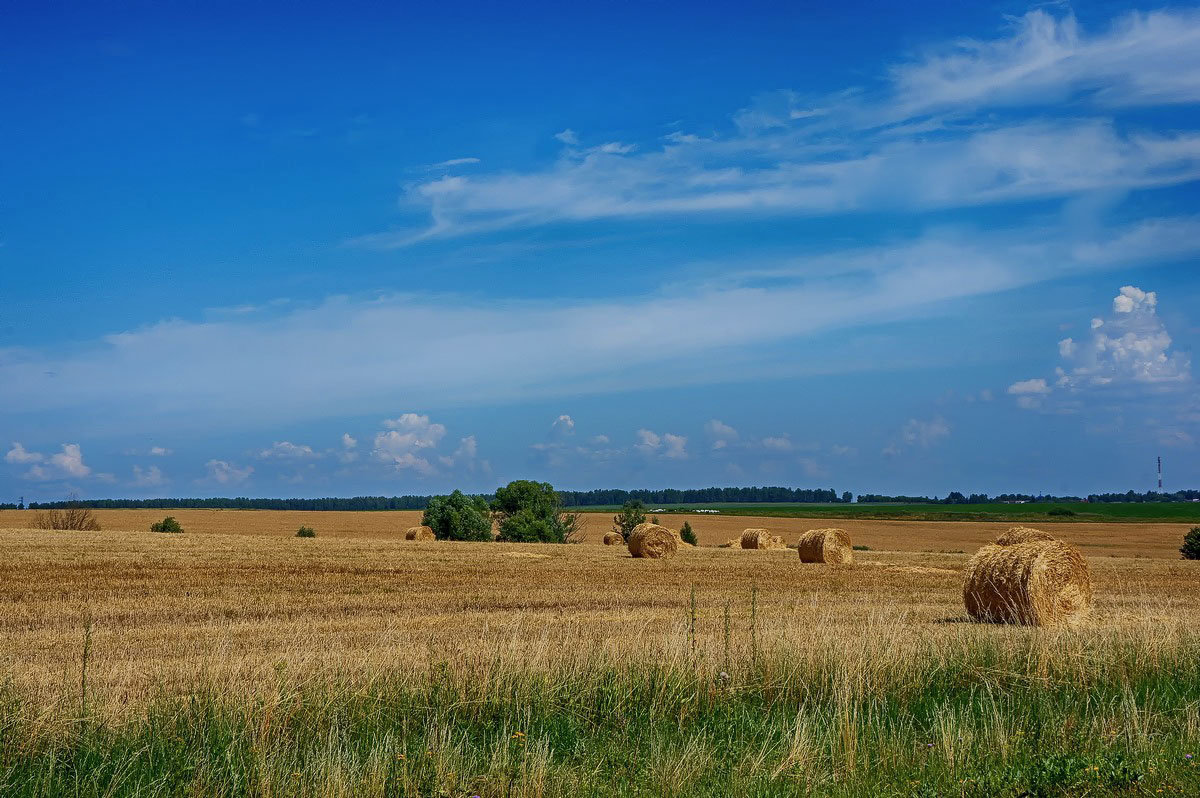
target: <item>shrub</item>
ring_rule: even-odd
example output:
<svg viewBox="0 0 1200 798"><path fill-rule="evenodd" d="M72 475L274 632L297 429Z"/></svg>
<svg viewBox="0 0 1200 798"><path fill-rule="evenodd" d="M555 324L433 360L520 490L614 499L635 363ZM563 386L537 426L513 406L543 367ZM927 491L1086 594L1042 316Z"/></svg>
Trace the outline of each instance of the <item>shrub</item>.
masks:
<svg viewBox="0 0 1200 798"><path fill-rule="evenodd" d="M1194 527L1184 536L1184 543L1180 550L1183 558L1190 560L1200 560L1200 527Z"/></svg>
<svg viewBox="0 0 1200 798"><path fill-rule="evenodd" d="M689 522L685 521L680 530L680 538L687 543L694 546L698 545L696 536Z"/></svg>
<svg viewBox="0 0 1200 798"><path fill-rule="evenodd" d="M296 534L296 537L303 538L315 538L316 534L313 528L305 526L300 526Z"/></svg>
<svg viewBox="0 0 1200 798"><path fill-rule="evenodd" d="M150 528L152 532L171 533L182 533L184 530L174 517L168 516L163 521L152 524Z"/></svg>
<svg viewBox="0 0 1200 798"><path fill-rule="evenodd" d="M1068 517L1077 515L1074 511L1066 508L1052 508L1047 513L1048 516Z"/></svg>
<svg viewBox="0 0 1200 798"><path fill-rule="evenodd" d="M852 545L852 549L856 551L871 551L870 547L865 545Z"/></svg>
<svg viewBox="0 0 1200 798"><path fill-rule="evenodd" d="M499 532L498 540L505 542L526 542L569 543L578 542L578 515L564 512L561 498L549 483L542 483L526 480L517 480L498 490L491 509L497 520Z"/></svg>
<svg viewBox="0 0 1200 798"><path fill-rule="evenodd" d="M645 505L639 500L630 500L625 502L621 510L613 519L614 523L613 530L621 534L623 538L627 541L634 528L640 524L646 521Z"/></svg>
<svg viewBox="0 0 1200 798"><path fill-rule="evenodd" d="M90 509L78 506L69 506L63 510L51 509L38 513L35 517L33 523L34 528L53 530L98 531L102 528Z"/></svg>
<svg viewBox="0 0 1200 798"><path fill-rule="evenodd" d="M483 498L476 496L468 496L456 489L452 494L445 496L435 496L430 499L422 519L422 524L430 527L438 540L492 541L492 526L487 503Z"/></svg>

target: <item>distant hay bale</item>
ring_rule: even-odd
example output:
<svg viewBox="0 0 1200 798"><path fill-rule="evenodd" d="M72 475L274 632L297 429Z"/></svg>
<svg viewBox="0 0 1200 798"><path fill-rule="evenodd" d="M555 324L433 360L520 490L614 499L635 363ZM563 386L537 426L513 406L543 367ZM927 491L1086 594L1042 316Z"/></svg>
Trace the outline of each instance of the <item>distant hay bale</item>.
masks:
<svg viewBox="0 0 1200 798"><path fill-rule="evenodd" d="M1075 622L1085 616L1090 607L1092 588L1088 566L1081 553L1073 547L1056 540L1039 540L1030 542L984 546L967 562L963 592L964 603L969 616L980 621L1045 626Z"/></svg>
<svg viewBox="0 0 1200 798"><path fill-rule="evenodd" d="M408 528L405 533L405 540L428 541L436 540L436 536L431 527L423 525Z"/></svg>
<svg viewBox="0 0 1200 798"><path fill-rule="evenodd" d="M1042 541L1051 541L1058 540L1053 536L1041 530L1022 526L1013 526L995 540L995 545L1005 546L1023 543Z"/></svg>
<svg viewBox="0 0 1200 798"><path fill-rule="evenodd" d="M769 529L751 528L743 531L739 542L742 549L770 550L786 549L786 545L781 538L770 534Z"/></svg>
<svg viewBox="0 0 1200 798"><path fill-rule="evenodd" d="M807 563L852 564L854 560L851 539L846 531L838 528L810 529L801 535L797 543L797 548L801 562Z"/></svg>
<svg viewBox="0 0 1200 798"><path fill-rule="evenodd" d="M647 523L637 525L630 535L628 542L628 549L633 557L640 558L663 558L673 556L678 550L678 540L671 530L659 525Z"/></svg>
<svg viewBox="0 0 1200 798"><path fill-rule="evenodd" d="M609 530L604 534L603 539L604 545L618 545L626 543L624 537L621 533L613 530Z"/></svg>

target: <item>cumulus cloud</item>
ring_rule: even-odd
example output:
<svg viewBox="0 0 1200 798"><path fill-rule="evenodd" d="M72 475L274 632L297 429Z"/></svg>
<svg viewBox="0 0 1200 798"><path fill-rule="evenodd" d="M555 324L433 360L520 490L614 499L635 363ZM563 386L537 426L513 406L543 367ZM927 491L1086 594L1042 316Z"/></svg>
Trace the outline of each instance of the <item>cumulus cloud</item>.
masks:
<svg viewBox="0 0 1200 798"><path fill-rule="evenodd" d="M716 419L711 419L705 425L705 432L711 443L714 450L725 448L738 440L739 434L735 428Z"/></svg>
<svg viewBox="0 0 1200 798"><path fill-rule="evenodd" d="M13 442L12 447L5 456L6 462L18 464L24 464L41 462L45 459L43 454L26 450L22 444L18 442Z"/></svg>
<svg viewBox="0 0 1200 798"><path fill-rule="evenodd" d="M1189 446L1194 436L1188 431L1200 418L1191 418L1190 397L1195 391L1189 361L1185 356L1172 350L1173 341L1157 312L1158 294L1135 286L1122 286L1112 301L1110 316L1092 318L1086 337L1059 340L1060 365L1056 367L1054 380L1035 378L1014 383L1008 390L1019 406L1027 409L1074 413L1088 411L1117 412L1124 403L1137 403L1140 416L1163 445Z"/></svg>
<svg viewBox="0 0 1200 798"><path fill-rule="evenodd" d="M637 431L635 449L645 455L660 455L665 458L672 459L685 459L687 455L686 446L688 437L670 433L659 434L644 428Z"/></svg>
<svg viewBox="0 0 1200 798"><path fill-rule="evenodd" d="M258 452L258 456L263 459L299 460L320 457L310 446L294 444L288 441L275 442L271 447Z"/></svg>
<svg viewBox="0 0 1200 798"><path fill-rule="evenodd" d="M132 485L136 487L156 487L166 484L167 480L161 469L157 466L151 466L144 469L139 466L134 465L132 469L133 473Z"/></svg>
<svg viewBox="0 0 1200 798"><path fill-rule="evenodd" d="M239 467L227 461L212 459L205 464L209 478L221 485L237 485L246 481L255 470L252 466Z"/></svg>
<svg viewBox="0 0 1200 798"><path fill-rule="evenodd" d="M152 446L148 453L152 456L167 456L173 453L171 449L159 446Z"/></svg>
<svg viewBox="0 0 1200 798"><path fill-rule="evenodd" d="M551 426L551 432L555 437L562 438L574 434L575 422L570 415L562 414L555 419Z"/></svg>
<svg viewBox="0 0 1200 798"><path fill-rule="evenodd" d="M909 419L902 429L901 436L905 444L914 444L924 448L928 448L951 434L951 427L942 417L935 417L929 420Z"/></svg>
<svg viewBox="0 0 1200 798"><path fill-rule="evenodd" d="M792 451L795 447L788 435L765 437L762 440L763 447L771 451L784 452Z"/></svg>
<svg viewBox="0 0 1200 798"><path fill-rule="evenodd" d="M29 470L24 474L25 478L40 481L48 481L72 478L85 478L93 475L92 469L84 463L81 447L77 444L62 444L59 452L48 456L41 453L27 450L18 442L13 442L12 446L5 456L6 462L22 465L30 465ZM95 478L107 481L113 477L109 474L95 474Z"/></svg>
<svg viewBox="0 0 1200 798"><path fill-rule="evenodd" d="M345 450L351 450L356 448L358 441L348 433L343 433L341 440L342 445Z"/></svg>
<svg viewBox="0 0 1200 798"><path fill-rule="evenodd" d="M389 429L375 434L372 454L376 460L384 463L396 471L412 471L425 477L438 473L438 465L447 468L460 468L473 472L478 464L486 469L487 463L476 464L478 447L475 435L462 437L456 450L448 455L438 454L437 448L447 431L444 425L431 421L430 416L414 413L405 413L397 418L384 420L383 425Z"/></svg>

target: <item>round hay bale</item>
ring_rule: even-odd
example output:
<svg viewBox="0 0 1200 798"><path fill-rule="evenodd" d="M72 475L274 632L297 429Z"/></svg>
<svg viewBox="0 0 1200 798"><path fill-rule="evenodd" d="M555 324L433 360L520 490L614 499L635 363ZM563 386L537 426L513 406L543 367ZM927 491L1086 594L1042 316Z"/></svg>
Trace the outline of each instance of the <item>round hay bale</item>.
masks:
<svg viewBox="0 0 1200 798"><path fill-rule="evenodd" d="M603 545L617 545L625 543L625 539L622 534L614 530L608 530L603 537Z"/></svg>
<svg viewBox="0 0 1200 798"><path fill-rule="evenodd" d="M1058 540L1053 536L1041 530L1022 526L1013 526L995 540L996 545L1004 546L1030 542Z"/></svg>
<svg viewBox="0 0 1200 798"><path fill-rule="evenodd" d="M740 547L744 549L771 550L786 549L786 545L781 538L770 534L769 530L760 528L745 529L740 539Z"/></svg>
<svg viewBox="0 0 1200 798"><path fill-rule="evenodd" d="M661 558L673 556L677 552L678 544L676 536L668 529L659 525L644 523L635 527L628 540L628 549L632 556L638 558Z"/></svg>
<svg viewBox="0 0 1200 798"><path fill-rule="evenodd" d="M854 560L853 550L850 537L846 531L838 528L823 528L809 530L801 535L797 543L797 548L801 562L808 563L852 564Z"/></svg>
<svg viewBox="0 0 1200 798"><path fill-rule="evenodd" d="M407 528L405 535L405 540L428 541L436 540L436 536L431 527L424 525Z"/></svg>
<svg viewBox="0 0 1200 798"><path fill-rule="evenodd" d="M1076 622L1085 616L1091 606L1092 590L1089 568L1081 553L1075 548L1056 540L1042 540L1031 542L984 546L967 562L963 592L964 604L969 615L978 621L1044 626Z"/></svg>

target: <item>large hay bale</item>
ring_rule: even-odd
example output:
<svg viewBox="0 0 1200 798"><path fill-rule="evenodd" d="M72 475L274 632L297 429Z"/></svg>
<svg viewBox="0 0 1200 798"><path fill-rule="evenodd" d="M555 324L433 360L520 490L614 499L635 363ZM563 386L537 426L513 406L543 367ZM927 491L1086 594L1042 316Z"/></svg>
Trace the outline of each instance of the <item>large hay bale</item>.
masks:
<svg viewBox="0 0 1200 798"><path fill-rule="evenodd" d="M405 535L405 540L428 541L436 540L436 536L431 527L424 525L407 528Z"/></svg>
<svg viewBox="0 0 1200 798"><path fill-rule="evenodd" d="M672 556L678 551L678 540L671 530L659 525L647 523L637 525L630 535L628 542L628 549L633 557L642 558L662 558Z"/></svg>
<svg viewBox="0 0 1200 798"><path fill-rule="evenodd" d="M797 548L801 562L807 563L852 564L854 559L851 539L846 531L838 528L810 529L801 535L797 543Z"/></svg>
<svg viewBox="0 0 1200 798"><path fill-rule="evenodd" d="M996 539L995 544L1002 546L1012 545L1022 543L1042 541L1051 541L1058 540L1053 536L1041 530L1022 526L1015 526L1010 528Z"/></svg>
<svg viewBox="0 0 1200 798"><path fill-rule="evenodd" d="M603 539L604 545L619 545L625 543L625 538L621 533L614 530L609 530L604 534Z"/></svg>
<svg viewBox="0 0 1200 798"><path fill-rule="evenodd" d="M1040 540L1008 545L987 545L980 549L966 565L963 593L964 604L970 616L978 621L1044 626L1075 622L1085 616L1090 606L1092 591L1089 568L1081 553L1075 548L1056 540Z"/></svg>
<svg viewBox="0 0 1200 798"><path fill-rule="evenodd" d="M786 549L786 545L779 536L771 535L769 530L760 528L750 528L743 531L739 545L744 549L771 550Z"/></svg>

